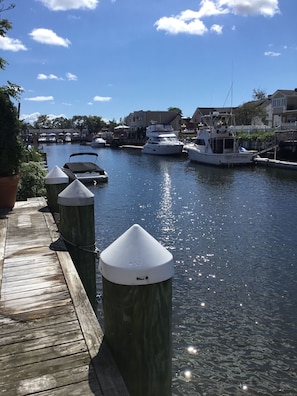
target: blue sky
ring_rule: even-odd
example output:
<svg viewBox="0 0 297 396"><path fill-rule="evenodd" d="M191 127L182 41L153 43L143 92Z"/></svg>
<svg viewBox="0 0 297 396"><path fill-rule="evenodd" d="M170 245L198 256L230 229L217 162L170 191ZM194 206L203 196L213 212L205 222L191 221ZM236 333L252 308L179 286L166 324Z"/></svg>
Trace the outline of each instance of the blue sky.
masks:
<svg viewBox="0 0 297 396"><path fill-rule="evenodd" d="M148 0L14 0L15 9L0 14L12 22L13 27L5 38L0 38L0 54L9 64L4 71L0 71L0 86L8 80L20 85L23 89L21 100L21 118L32 123L38 115L70 118L75 115L95 115L107 120L119 121L131 112L139 110L166 110L170 107L179 107L185 116L192 116L197 107L209 107L236 106L252 99L253 89L260 89L271 95L278 89L297 89L297 0ZM4 0L1 6L10 4L11 0Z"/></svg>

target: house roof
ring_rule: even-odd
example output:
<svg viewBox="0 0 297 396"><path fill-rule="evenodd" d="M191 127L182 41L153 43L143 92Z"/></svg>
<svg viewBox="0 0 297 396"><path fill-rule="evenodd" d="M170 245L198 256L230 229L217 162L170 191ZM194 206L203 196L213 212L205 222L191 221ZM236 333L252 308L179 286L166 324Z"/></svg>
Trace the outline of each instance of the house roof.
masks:
<svg viewBox="0 0 297 396"><path fill-rule="evenodd" d="M287 90L279 89L272 95L273 97L277 95L277 94L281 94L285 96L297 96L297 88L293 90Z"/></svg>

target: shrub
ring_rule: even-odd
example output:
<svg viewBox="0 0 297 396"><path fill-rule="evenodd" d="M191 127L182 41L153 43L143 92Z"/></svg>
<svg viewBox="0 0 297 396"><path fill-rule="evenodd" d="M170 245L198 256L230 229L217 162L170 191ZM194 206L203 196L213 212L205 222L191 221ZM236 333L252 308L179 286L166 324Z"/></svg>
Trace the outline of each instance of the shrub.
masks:
<svg viewBox="0 0 297 396"><path fill-rule="evenodd" d="M45 177L47 173L43 165L39 162L29 161L29 162L21 164L20 171L20 179L19 186L17 194L17 200L20 201L27 200L27 198L46 196L45 181Z"/></svg>

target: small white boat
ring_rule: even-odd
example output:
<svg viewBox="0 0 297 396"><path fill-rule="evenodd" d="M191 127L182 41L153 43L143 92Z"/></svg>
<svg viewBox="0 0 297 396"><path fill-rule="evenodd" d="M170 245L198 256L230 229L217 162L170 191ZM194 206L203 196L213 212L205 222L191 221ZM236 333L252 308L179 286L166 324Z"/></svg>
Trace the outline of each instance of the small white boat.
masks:
<svg viewBox="0 0 297 396"><path fill-rule="evenodd" d="M102 148L106 146L106 142L103 138L99 137L96 137L92 140L91 145L94 148Z"/></svg>
<svg viewBox="0 0 297 396"><path fill-rule="evenodd" d="M238 140L235 135L234 128L232 124L232 114L214 112L213 114L202 117L202 124L200 126L194 143L189 144L184 147L187 152L190 160L206 164L221 166L230 166L250 164L254 163L254 159L257 155L257 151L249 151L245 149L238 144Z"/></svg>
<svg viewBox="0 0 297 396"><path fill-rule="evenodd" d="M147 127L146 132L147 140L142 150L142 152L146 154L161 155L178 155L182 153L183 147L183 143L177 139L177 135L174 131L171 125L153 123Z"/></svg>
<svg viewBox="0 0 297 396"><path fill-rule="evenodd" d="M98 154L93 152L81 152L79 153L75 153L71 154L69 158L69 162L65 163L62 169L67 175L71 181L77 179L85 184L95 184L109 181L108 180L108 175L106 171L93 162L85 161L81 161L77 162L71 161L72 158L78 156L95 156L97 161Z"/></svg>
<svg viewBox="0 0 297 396"><path fill-rule="evenodd" d="M57 138L55 133L50 133L47 137L47 142L50 143L55 143L57 142Z"/></svg>
<svg viewBox="0 0 297 396"><path fill-rule="evenodd" d="M71 136L71 132L70 134L69 132L65 134L64 138L64 142L67 143L71 143L72 139Z"/></svg>
<svg viewBox="0 0 297 396"><path fill-rule="evenodd" d="M57 143L64 143L64 133L62 132L61 131L58 135L57 139Z"/></svg>
<svg viewBox="0 0 297 396"><path fill-rule="evenodd" d="M45 133L40 133L39 137L38 138L38 143L46 143L47 141L47 134Z"/></svg>

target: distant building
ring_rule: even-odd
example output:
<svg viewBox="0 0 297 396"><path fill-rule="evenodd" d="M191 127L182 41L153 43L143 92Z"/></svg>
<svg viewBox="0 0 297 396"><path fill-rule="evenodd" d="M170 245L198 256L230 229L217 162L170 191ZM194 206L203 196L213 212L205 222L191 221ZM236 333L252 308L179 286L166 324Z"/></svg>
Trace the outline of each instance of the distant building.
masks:
<svg viewBox="0 0 297 396"><path fill-rule="evenodd" d="M219 107L213 108L215 107L197 107L192 117L191 122L195 129L196 128L202 123L202 118L205 116L213 114L215 112L227 114L232 114L235 108L231 108Z"/></svg>
<svg viewBox="0 0 297 396"><path fill-rule="evenodd" d="M287 129L297 129L297 87L293 90L277 90L271 97L272 124L272 128Z"/></svg>
<svg viewBox="0 0 297 396"><path fill-rule="evenodd" d="M180 130L181 126L181 119L180 115L173 111L146 111L140 110L129 114L125 119L125 124L130 127L130 131L136 131L140 129L145 129L151 122L155 122L163 124L171 124L174 130Z"/></svg>

